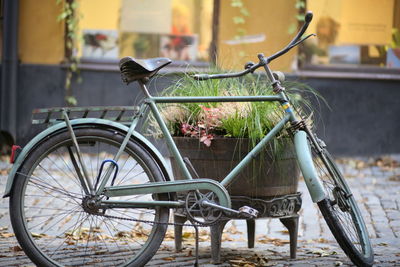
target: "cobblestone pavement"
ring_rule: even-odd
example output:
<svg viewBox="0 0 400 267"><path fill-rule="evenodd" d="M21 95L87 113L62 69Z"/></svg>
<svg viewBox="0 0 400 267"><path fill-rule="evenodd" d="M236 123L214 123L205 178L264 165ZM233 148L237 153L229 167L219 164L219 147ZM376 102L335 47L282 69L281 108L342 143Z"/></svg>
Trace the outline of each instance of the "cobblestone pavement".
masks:
<svg viewBox="0 0 400 267"><path fill-rule="evenodd" d="M336 243L315 205L311 201L304 183L300 182L299 191L303 192L303 204L300 213L300 222L297 258L293 261L289 257L288 233L278 219L260 219L256 221L256 243L254 249L247 249L246 225L244 220L238 220L230 221L225 228L222 246L222 256L223 262L220 266L353 266L351 262ZM363 158L340 159L339 162L358 201L366 222L372 241L375 254L375 266L400 266L400 155L390 155L392 156L371 159ZM18 245L9 222L8 199L0 199L0 266L33 266ZM194 249L193 228L184 228L184 249L176 254L172 239L165 240L158 252L148 264L148 266L193 266L194 260ZM206 230L202 230L201 237L199 259L200 266L216 266L211 264L210 242ZM0 160L0 193L3 193L10 165ZM171 234L173 229L169 229Z"/></svg>

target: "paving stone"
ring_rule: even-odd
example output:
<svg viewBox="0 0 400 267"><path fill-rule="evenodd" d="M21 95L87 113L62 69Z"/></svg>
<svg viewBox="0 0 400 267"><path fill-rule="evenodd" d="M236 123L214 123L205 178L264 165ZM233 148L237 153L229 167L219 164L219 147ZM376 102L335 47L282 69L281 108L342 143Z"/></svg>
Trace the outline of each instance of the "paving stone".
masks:
<svg viewBox="0 0 400 267"><path fill-rule="evenodd" d="M388 221L393 221L400 220L400 211L396 210L387 210L386 212L387 218L390 220Z"/></svg>
<svg viewBox="0 0 400 267"><path fill-rule="evenodd" d="M377 207L381 207L380 199L374 194L367 194L369 195L365 195L363 196L367 198L365 202L366 202L366 203L369 207L373 207L375 206Z"/></svg>
<svg viewBox="0 0 400 267"><path fill-rule="evenodd" d="M395 210L397 209L397 205L395 201L391 200L383 200L381 201L382 207L386 210L391 209Z"/></svg>
<svg viewBox="0 0 400 267"><path fill-rule="evenodd" d="M400 227L400 220L392 220L394 221L390 221L390 226L393 227Z"/></svg>

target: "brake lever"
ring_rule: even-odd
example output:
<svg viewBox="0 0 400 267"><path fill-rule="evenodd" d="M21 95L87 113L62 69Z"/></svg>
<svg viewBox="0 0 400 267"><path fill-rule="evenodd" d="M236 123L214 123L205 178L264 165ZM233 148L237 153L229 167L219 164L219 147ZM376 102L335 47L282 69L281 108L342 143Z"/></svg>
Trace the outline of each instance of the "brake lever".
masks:
<svg viewBox="0 0 400 267"><path fill-rule="evenodd" d="M308 39L308 38L316 36L316 34L312 33L314 34L310 34L300 40L296 42L290 46L289 45L289 49L290 49L294 47Z"/></svg>

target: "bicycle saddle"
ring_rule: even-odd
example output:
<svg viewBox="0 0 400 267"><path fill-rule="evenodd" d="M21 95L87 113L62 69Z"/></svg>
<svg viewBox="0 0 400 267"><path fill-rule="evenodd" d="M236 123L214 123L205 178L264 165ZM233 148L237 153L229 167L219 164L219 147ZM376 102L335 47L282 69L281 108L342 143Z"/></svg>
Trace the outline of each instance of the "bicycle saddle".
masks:
<svg viewBox="0 0 400 267"><path fill-rule="evenodd" d="M120 70L123 82L127 84L131 83L131 82L145 78L150 78L156 74L159 70L172 62L169 58L159 58L141 59L137 59L130 57L125 57L120 60L119 65Z"/></svg>

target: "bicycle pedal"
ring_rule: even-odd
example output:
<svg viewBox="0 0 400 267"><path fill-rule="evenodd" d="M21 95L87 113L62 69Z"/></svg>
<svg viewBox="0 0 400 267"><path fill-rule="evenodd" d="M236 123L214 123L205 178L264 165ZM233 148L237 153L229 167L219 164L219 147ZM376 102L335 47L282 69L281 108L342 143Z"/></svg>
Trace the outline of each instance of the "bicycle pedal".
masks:
<svg viewBox="0 0 400 267"><path fill-rule="evenodd" d="M256 218L260 212L255 209L248 206L244 206L240 208L239 209L239 214L245 216L245 217Z"/></svg>

